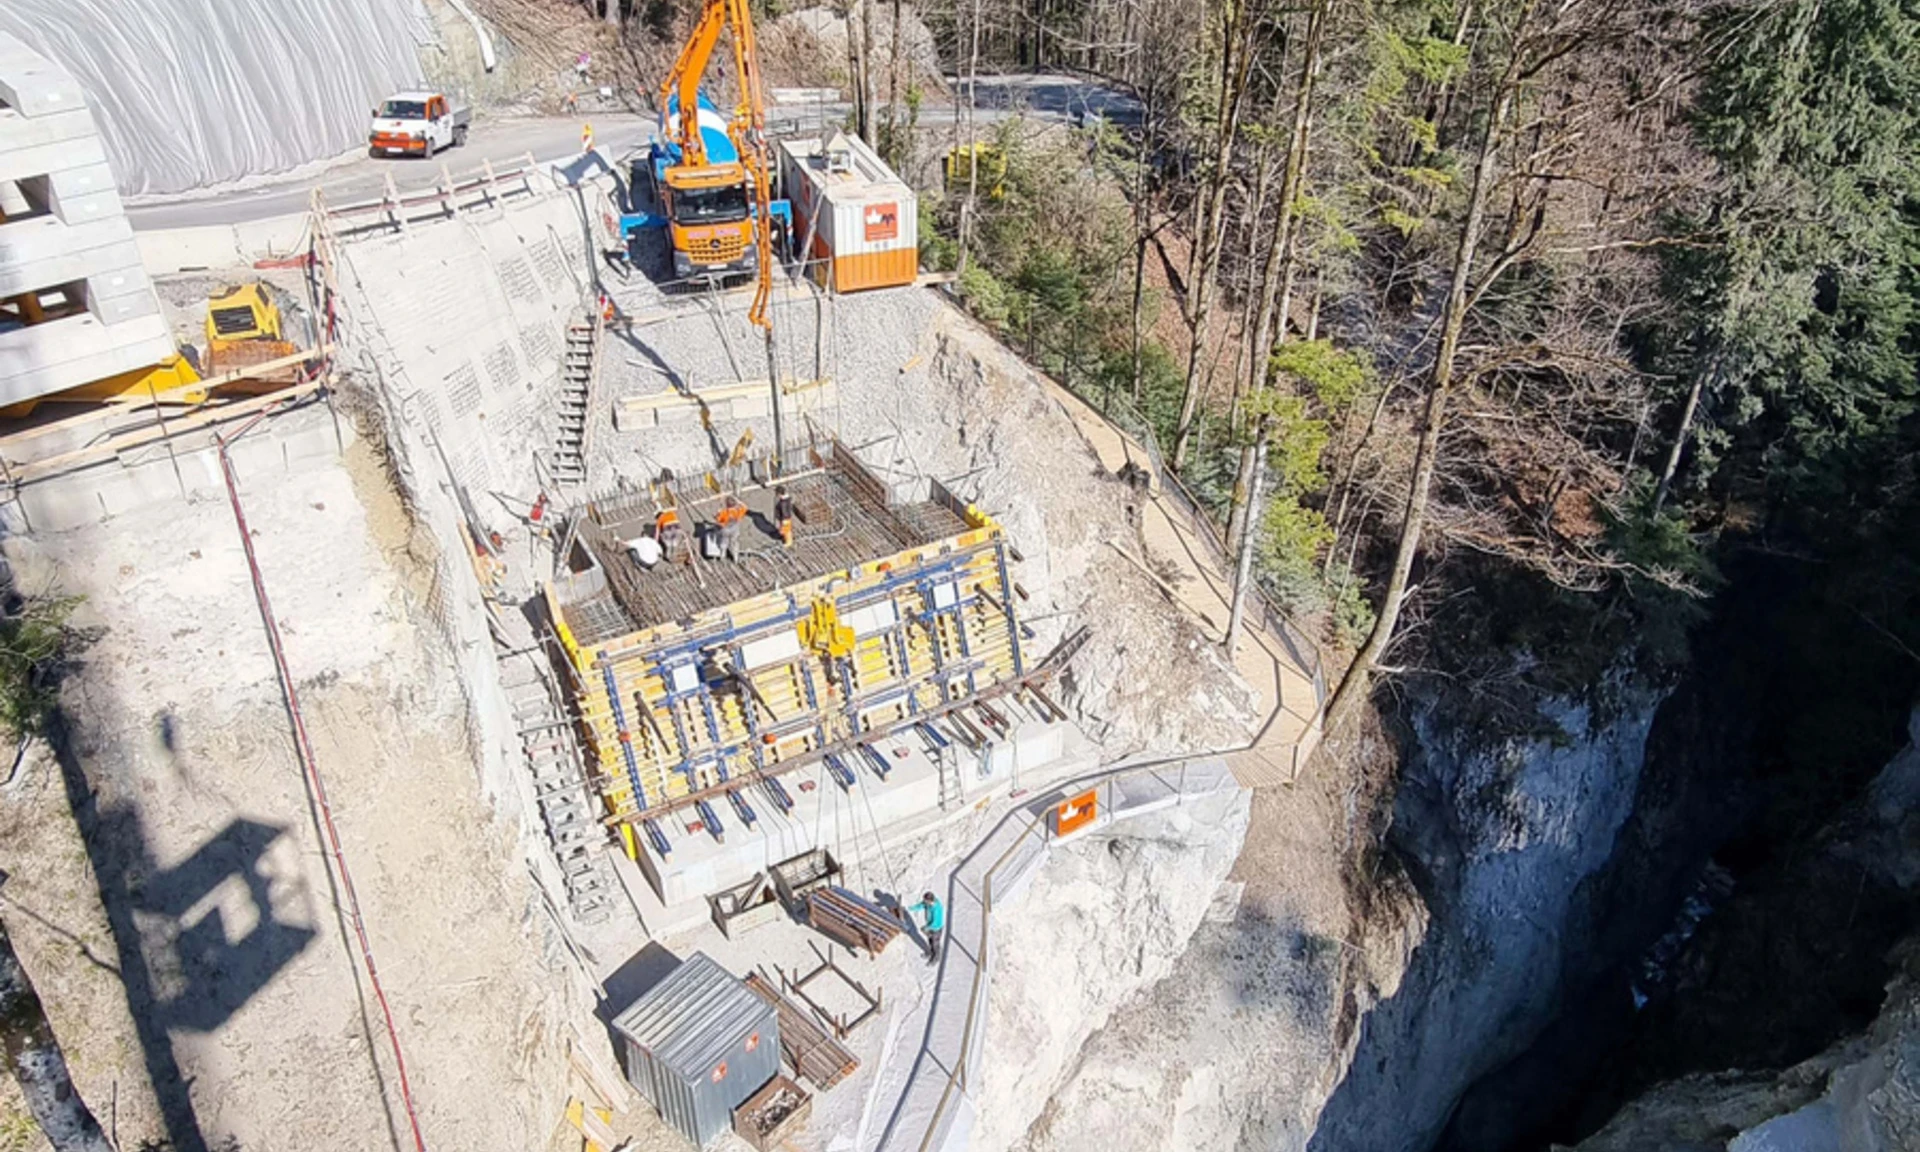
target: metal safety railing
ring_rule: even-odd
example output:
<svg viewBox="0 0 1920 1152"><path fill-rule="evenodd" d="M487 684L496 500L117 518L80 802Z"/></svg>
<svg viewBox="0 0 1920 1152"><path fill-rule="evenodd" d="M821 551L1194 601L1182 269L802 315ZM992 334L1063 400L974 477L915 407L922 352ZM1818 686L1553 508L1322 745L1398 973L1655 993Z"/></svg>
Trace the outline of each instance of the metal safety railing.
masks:
<svg viewBox="0 0 1920 1152"><path fill-rule="evenodd" d="M322 187L313 193L313 210L327 219L335 233L347 234L371 228L403 229L408 223L455 216L462 210L490 205L510 196L532 194L532 178L543 170L530 152L499 170L487 159L476 169L456 177L444 163L440 164L435 184L402 190L397 186L390 169L385 175L385 187L380 197L339 204L327 202Z"/></svg>
<svg viewBox="0 0 1920 1152"><path fill-rule="evenodd" d="M921 1046L878 1144L877 1152L921 1152L962 1147L971 1128L987 1018L993 910L1023 892L1054 841L1052 814L1063 801L1080 801L1091 792L1099 825L1182 803L1189 799L1238 786L1224 762L1216 758L1189 758L1124 765L1074 778L1050 790L1047 799L1009 811L954 870L948 882L946 937Z"/></svg>

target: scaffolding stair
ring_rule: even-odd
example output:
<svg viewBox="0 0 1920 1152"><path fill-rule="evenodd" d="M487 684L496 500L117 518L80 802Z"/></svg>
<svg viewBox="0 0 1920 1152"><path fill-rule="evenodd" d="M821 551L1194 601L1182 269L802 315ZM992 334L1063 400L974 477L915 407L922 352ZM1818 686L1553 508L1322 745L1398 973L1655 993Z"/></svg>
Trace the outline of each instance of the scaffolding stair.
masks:
<svg viewBox="0 0 1920 1152"><path fill-rule="evenodd" d="M587 926L605 921L614 907L614 878L606 856L606 829L598 818L598 801L587 784L573 723L548 676L541 673L537 650L501 659L502 681L533 787L536 805L566 888L570 911L577 922Z"/></svg>
<svg viewBox="0 0 1920 1152"><path fill-rule="evenodd" d="M596 321L571 323L567 331L562 359L556 429L551 470L556 483L563 487L585 483L591 409L602 326Z"/></svg>

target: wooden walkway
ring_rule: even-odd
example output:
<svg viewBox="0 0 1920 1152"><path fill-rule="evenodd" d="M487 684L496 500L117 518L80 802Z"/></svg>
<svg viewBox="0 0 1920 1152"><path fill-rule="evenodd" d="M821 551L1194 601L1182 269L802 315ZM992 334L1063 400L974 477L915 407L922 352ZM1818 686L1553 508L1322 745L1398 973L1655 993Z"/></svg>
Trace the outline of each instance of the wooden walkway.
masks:
<svg viewBox="0 0 1920 1152"><path fill-rule="evenodd" d="M1170 567L1178 574L1169 582L1175 602L1193 617L1209 641L1223 642L1230 610L1231 576L1223 553L1159 472L1156 455L1065 388L1049 381L1056 397L1105 468L1116 473L1130 463L1153 474L1150 497L1142 503L1140 532L1151 561L1160 571ZM1262 696L1265 719L1249 747L1228 753L1225 758L1240 782L1252 788L1292 782L1321 737L1320 715L1327 689L1316 653L1282 631L1250 602L1247 625L1233 658L1238 672Z"/></svg>

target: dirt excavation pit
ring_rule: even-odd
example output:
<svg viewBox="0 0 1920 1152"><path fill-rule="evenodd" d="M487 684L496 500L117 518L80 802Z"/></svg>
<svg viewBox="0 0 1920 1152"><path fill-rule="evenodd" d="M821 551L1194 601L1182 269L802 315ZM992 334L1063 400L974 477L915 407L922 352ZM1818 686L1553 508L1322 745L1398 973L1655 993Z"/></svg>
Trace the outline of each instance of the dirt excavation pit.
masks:
<svg viewBox="0 0 1920 1152"><path fill-rule="evenodd" d="M175 500L74 531L8 538L5 549L20 588L85 597L74 618L93 637L61 692L65 734L60 754L33 753L0 798L0 864L9 874L3 914L69 1056L77 1088L129 1149L164 1140L175 1150L410 1146L385 1027L336 905L337 892L314 820L232 511L225 500ZM565 1074L562 1023L581 1011L576 983L555 966L554 945L509 833L477 796L462 697L408 587L405 516L369 448L350 439L343 457L242 476L240 491L402 1046L422 1128L431 1147L545 1148ZM325 423L323 407L281 418Z"/></svg>

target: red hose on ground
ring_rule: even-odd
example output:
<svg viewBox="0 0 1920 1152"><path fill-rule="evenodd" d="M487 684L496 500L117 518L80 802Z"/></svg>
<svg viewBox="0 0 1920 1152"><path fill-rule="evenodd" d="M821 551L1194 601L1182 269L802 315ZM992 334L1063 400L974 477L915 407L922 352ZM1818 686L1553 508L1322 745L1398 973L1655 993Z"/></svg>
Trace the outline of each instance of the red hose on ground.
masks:
<svg viewBox="0 0 1920 1152"><path fill-rule="evenodd" d="M407 1070L390 1005L382 986L357 897L299 705L297 693L284 656L281 639L252 543L228 451L229 442L244 434L269 413L268 408L228 437L218 438L218 452L223 475L250 571L251 577L296 740L297 748L324 828L369 981L381 1009L394 1056L403 1103L410 1127L416 1152L427 1152L413 1100Z"/></svg>

